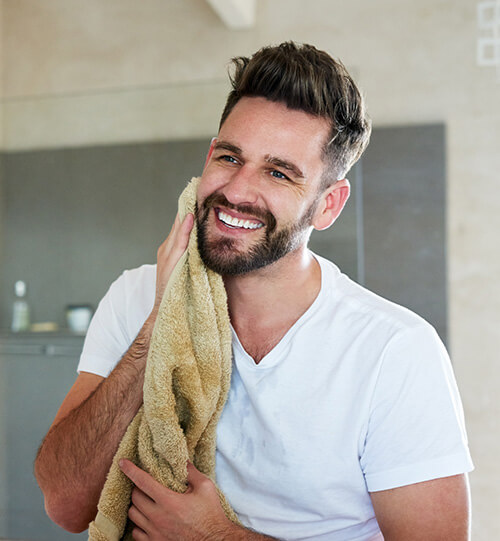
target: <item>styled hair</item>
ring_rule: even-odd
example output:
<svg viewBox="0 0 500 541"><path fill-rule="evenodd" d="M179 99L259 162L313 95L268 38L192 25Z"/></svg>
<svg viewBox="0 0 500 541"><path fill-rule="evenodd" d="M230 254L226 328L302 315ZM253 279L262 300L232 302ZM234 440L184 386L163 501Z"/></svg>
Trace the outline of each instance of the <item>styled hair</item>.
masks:
<svg viewBox="0 0 500 541"><path fill-rule="evenodd" d="M236 57L232 59L233 73L229 72L232 89L229 94L220 121L220 128L238 101L244 97L263 97L271 101L283 103L290 109L298 110L330 120L331 130L323 149L323 159L326 165L321 188L324 189L337 180L344 178L346 173L359 158L368 144L371 131L371 122L365 110L364 99L343 64L335 60L327 53L307 44L297 44L291 41L275 46L264 47L250 57Z"/></svg>

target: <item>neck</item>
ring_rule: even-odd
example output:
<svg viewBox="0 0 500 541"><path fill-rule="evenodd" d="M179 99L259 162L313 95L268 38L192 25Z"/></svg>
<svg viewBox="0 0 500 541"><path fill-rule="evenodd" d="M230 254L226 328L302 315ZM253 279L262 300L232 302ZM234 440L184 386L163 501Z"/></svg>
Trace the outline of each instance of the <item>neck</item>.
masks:
<svg viewBox="0 0 500 541"><path fill-rule="evenodd" d="M256 325L261 328L266 325L273 326L297 320L308 308L317 296L321 286L321 271L318 263L304 245L271 265L248 274L239 276L225 277L224 281L227 293L230 318L236 331L250 325Z"/></svg>

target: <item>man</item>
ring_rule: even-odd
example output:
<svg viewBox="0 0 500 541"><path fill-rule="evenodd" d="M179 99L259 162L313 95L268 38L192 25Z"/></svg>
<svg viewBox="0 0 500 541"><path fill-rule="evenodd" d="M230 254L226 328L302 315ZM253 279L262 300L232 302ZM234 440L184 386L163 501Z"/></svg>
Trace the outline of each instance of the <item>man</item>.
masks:
<svg viewBox="0 0 500 541"><path fill-rule="evenodd" d="M187 494L174 494L127 460L120 466L135 484L129 517L136 525L135 540L201 539L290 539L333 540L462 541L469 537L469 502L466 474L471 468L459 398L446 352L433 329L416 315L374 295L347 279L333 264L307 251L307 242L312 229L322 230L334 224L350 193L345 175L369 142L370 126L359 92L342 65L312 46L287 43L258 51L252 58L235 59L234 84L222 116L219 133L210 146L197 197L198 248L205 264L223 276L233 332L233 371L229 396L217 429L217 482L247 529L232 524L223 515L213 483L190 465ZM84 530L95 515L98 498L117 445L141 403L143 376L149 341L163 291L176 262L186 248L194 217L189 214L181 224L177 218L169 236L158 251L157 265L125 272L112 286L98 308L88 334L79 367L79 376L63 403L37 457L36 472L50 518L72 532Z"/></svg>

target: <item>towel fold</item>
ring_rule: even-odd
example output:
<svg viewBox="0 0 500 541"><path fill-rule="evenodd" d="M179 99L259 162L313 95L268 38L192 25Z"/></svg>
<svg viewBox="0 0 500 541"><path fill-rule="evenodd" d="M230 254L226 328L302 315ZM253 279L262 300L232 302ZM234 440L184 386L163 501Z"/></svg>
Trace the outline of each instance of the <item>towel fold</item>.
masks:
<svg viewBox="0 0 500 541"><path fill-rule="evenodd" d="M96 519L89 526L89 541L118 541L131 539L131 524L127 517L133 483L119 470L118 461L126 457L164 485L178 492L184 492L186 488L188 458L203 473L215 481L216 426L222 411L229 389L231 373L231 333L226 294L221 276L206 268L198 255L196 222L190 236L188 247L176 266L167 285L152 334L145 372L143 405L127 429L114 458L100 497ZM181 221L188 212L195 213L196 194L199 179L193 178L179 198L179 216ZM226 516L238 524L238 519L219 489L219 497Z"/></svg>

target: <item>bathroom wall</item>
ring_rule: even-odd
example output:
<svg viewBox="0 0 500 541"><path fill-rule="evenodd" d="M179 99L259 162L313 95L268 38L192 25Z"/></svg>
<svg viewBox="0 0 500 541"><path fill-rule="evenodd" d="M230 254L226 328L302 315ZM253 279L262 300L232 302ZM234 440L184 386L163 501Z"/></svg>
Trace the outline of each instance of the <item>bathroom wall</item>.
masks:
<svg viewBox="0 0 500 541"><path fill-rule="evenodd" d="M446 236L446 212L445 131L443 125L426 125L404 129L400 127L374 128L372 141L362 159L363 191L364 251L365 283L369 289L415 311L433 324L444 341L448 343L447 299Z"/></svg>
<svg viewBox="0 0 500 541"><path fill-rule="evenodd" d="M4 83L3 79L4 49L3 21L3 0L0 0L0 153L3 148L3 91ZM1 178L0 180L0 187L1 185Z"/></svg>
<svg viewBox="0 0 500 541"><path fill-rule="evenodd" d="M0 0L0 269L2 264L2 243L3 233L2 229L3 213L3 197L2 193L3 183L3 155L2 151L3 147L3 68L3 0ZM7 522L7 518L6 514L7 504L6 484L5 480L6 470L6 446L0 446L0 532L5 530ZM0 377L0 434L5 434L5 417L4 413L5 409L3 406L2 399L5 395L3 387L3 381Z"/></svg>
<svg viewBox="0 0 500 541"><path fill-rule="evenodd" d="M124 270L156 261L156 250L168 234L176 213L178 196L189 179L201 172L210 139L188 141L100 146L5 153L5 196L8 203L5 215L6 228L4 238L6 258L0 274L0 329L10 327L12 294L15 281L22 279L28 284L28 297L33 322L55 322L61 327L66 327L65 306L73 304L90 304L95 308L110 285Z"/></svg>
<svg viewBox="0 0 500 541"><path fill-rule="evenodd" d="M134 0L87 1L84 8L77 0L3 0L4 44L2 52L4 68L4 148L12 150L48 146L100 144L106 142L162 139L169 130L186 135L178 115L172 123L160 96L164 91L181 100L175 109L187 111L187 122L200 138L216 131L216 115L211 108L220 98L228 57L248 53L265 44L290 39L309 41L341 58L356 74L367 97L370 112L376 126L431 123L445 123L447 136L447 255L450 346L466 412L470 441L477 469L471 476L473 495L473 538L482 541L500 538L500 526L494 517L500 505L500 447L499 434L500 404L496 398L500 384L498 316L500 312L500 253L492 244L492 232L500 230L500 197L497 185L500 168L500 103L494 68L476 67L476 3L469 0L397 0L364 1L316 0L305 3L300 0L257 1L257 25L252 29L237 32L226 28L204 0L144 0L139 10ZM200 84L198 92L183 91L194 83ZM208 110L207 114L198 125L193 119ZM213 93L202 90L213 83Z"/></svg>
<svg viewBox="0 0 500 541"><path fill-rule="evenodd" d="M178 196L188 179L200 174L210 139L186 140L8 152L4 153L4 191L5 195L4 234L5 259L0 274L0 329L9 328L14 283L21 279L27 283L32 322L51 321L65 328L65 306L71 304L90 304L95 308L108 287L124 269L155 262L157 248L165 238L175 217ZM445 137L443 125L373 128L373 146L349 174L351 196L341 216L329 230L313 233L310 244L312 250L331 259L346 273L374 291L419 313L436 327L443 340L447 340L445 205ZM405 271L395 274L390 272L395 266Z"/></svg>
<svg viewBox="0 0 500 541"><path fill-rule="evenodd" d="M7 450L8 448L5 441L0 446L0 535L4 535L8 527L8 482L7 484L8 471L7 467L8 461ZM7 421L6 388L5 389L6 383L4 376L0 380L0 433L4 438L6 433Z"/></svg>

